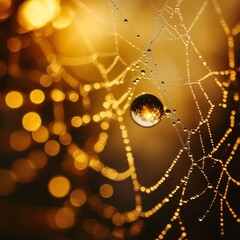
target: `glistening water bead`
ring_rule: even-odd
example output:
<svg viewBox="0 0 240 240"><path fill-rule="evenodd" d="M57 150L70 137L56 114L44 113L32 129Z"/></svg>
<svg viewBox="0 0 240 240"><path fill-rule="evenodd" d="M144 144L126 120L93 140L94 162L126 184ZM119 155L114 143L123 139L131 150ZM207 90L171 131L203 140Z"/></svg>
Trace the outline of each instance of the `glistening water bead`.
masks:
<svg viewBox="0 0 240 240"><path fill-rule="evenodd" d="M159 123L164 113L163 106L162 102L155 96L151 94L143 94L137 97L136 97L132 103L130 110L131 116L134 122L143 127L152 127Z"/></svg>

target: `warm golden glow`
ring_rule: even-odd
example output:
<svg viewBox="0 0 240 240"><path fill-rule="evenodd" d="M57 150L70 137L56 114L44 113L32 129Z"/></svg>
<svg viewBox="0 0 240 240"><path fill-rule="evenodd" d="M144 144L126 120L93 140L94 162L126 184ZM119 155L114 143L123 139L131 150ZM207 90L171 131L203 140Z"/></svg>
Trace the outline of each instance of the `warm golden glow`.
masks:
<svg viewBox="0 0 240 240"><path fill-rule="evenodd" d="M48 87L51 86L52 82L52 78L48 75L43 75L39 78L41 79L39 80L41 85L44 87Z"/></svg>
<svg viewBox="0 0 240 240"><path fill-rule="evenodd" d="M88 166L88 156L83 152L79 153L76 157L75 155L74 163L74 166L79 170L83 170L87 168Z"/></svg>
<svg viewBox="0 0 240 240"><path fill-rule="evenodd" d="M105 184L101 186L99 192L102 197L107 198L111 197L113 193L113 189L111 185L107 184Z"/></svg>
<svg viewBox="0 0 240 240"><path fill-rule="evenodd" d="M30 133L24 130L19 130L14 132L13 132L10 137L10 144L13 149L17 151L23 151L29 148L32 142L31 138Z"/></svg>
<svg viewBox="0 0 240 240"><path fill-rule="evenodd" d="M99 139L94 146L94 151L97 153L99 153L103 151L106 144L108 138L108 134L106 132L102 132L101 134L100 132Z"/></svg>
<svg viewBox="0 0 240 240"><path fill-rule="evenodd" d="M5 101L8 107L13 108L20 108L18 107L22 106L23 102L23 97L21 93L17 91L10 91L7 95L6 94Z"/></svg>
<svg viewBox="0 0 240 240"><path fill-rule="evenodd" d="M61 12L53 22L53 27L57 29L62 29L68 27L72 22L75 16L75 12L68 6L66 5L61 7Z"/></svg>
<svg viewBox="0 0 240 240"><path fill-rule="evenodd" d="M12 166L12 170L14 173L16 177L16 180L21 183L27 183L32 181L36 174L36 169L32 162L28 159L19 159L15 161Z"/></svg>
<svg viewBox="0 0 240 240"><path fill-rule="evenodd" d="M76 128L81 126L83 123L82 118L78 116L74 116L71 120L71 124L75 127L76 127Z"/></svg>
<svg viewBox="0 0 240 240"><path fill-rule="evenodd" d="M53 89L51 92L51 96L53 100L53 101L58 102L62 102L65 98L65 94L59 89Z"/></svg>
<svg viewBox="0 0 240 240"><path fill-rule="evenodd" d="M112 220L113 224L117 225L115 226L120 226L124 224L125 220L125 218L123 214L117 213L113 215Z"/></svg>
<svg viewBox="0 0 240 240"><path fill-rule="evenodd" d="M64 133L60 135L59 140L61 144L66 145L70 144L72 142L72 138L71 134L67 133Z"/></svg>
<svg viewBox="0 0 240 240"><path fill-rule="evenodd" d="M62 176L55 176L50 180L48 185L48 189L52 196L53 196L57 198L61 198L66 196L70 190L70 183L68 179L66 177Z"/></svg>
<svg viewBox="0 0 240 240"><path fill-rule="evenodd" d="M67 131L65 123L57 121L55 122L53 122L50 127L50 131L54 134L59 135L66 133L66 129Z"/></svg>
<svg viewBox="0 0 240 240"><path fill-rule="evenodd" d="M41 125L37 130L32 132L32 137L35 142L37 142L42 143L47 141L49 137L49 133L48 129L44 126Z"/></svg>
<svg viewBox="0 0 240 240"><path fill-rule="evenodd" d="M59 14L60 8L60 1L58 0L28 0L23 3L20 7L18 13L18 20L22 27L26 29L27 30L32 30L44 27L47 24L51 21Z"/></svg>
<svg viewBox="0 0 240 240"><path fill-rule="evenodd" d="M91 119L90 115L86 114L87 115L83 115L82 120L84 124L88 124L91 120Z"/></svg>
<svg viewBox="0 0 240 240"><path fill-rule="evenodd" d="M87 199L87 196L85 191L81 189L77 189L75 190L71 193L70 200L72 205L76 207L79 207L86 203Z"/></svg>
<svg viewBox="0 0 240 240"><path fill-rule="evenodd" d="M21 48L21 40L20 42L19 38L13 37L9 39L7 43L8 49L12 52L18 52Z"/></svg>
<svg viewBox="0 0 240 240"><path fill-rule="evenodd" d="M10 0L0 0L0 20L3 20L7 18L7 16L8 18L11 12L12 1Z"/></svg>
<svg viewBox="0 0 240 240"><path fill-rule="evenodd" d="M42 122L41 118L38 113L34 112L29 112L25 114L22 119L22 124L25 129L29 131L35 131L41 126L41 122Z"/></svg>
<svg viewBox="0 0 240 240"><path fill-rule="evenodd" d="M74 102L78 101L79 97L79 94L78 93L74 91L70 91L69 93L69 97L68 95L70 101Z"/></svg>
<svg viewBox="0 0 240 240"><path fill-rule="evenodd" d="M50 140L46 142L44 148L45 152L50 156L54 156L58 154L60 150L60 144L55 140Z"/></svg>
<svg viewBox="0 0 240 240"><path fill-rule="evenodd" d="M33 103L38 104L42 103L44 101L45 97L45 95L43 91L39 89L34 89L36 90L31 91L30 95L30 99Z"/></svg>
<svg viewBox="0 0 240 240"><path fill-rule="evenodd" d="M109 127L109 123L107 122L102 122L101 125L102 130L107 130Z"/></svg>
<svg viewBox="0 0 240 240"><path fill-rule="evenodd" d="M62 229L66 229L72 227L74 225L75 221L75 217L74 213L71 209L67 207L62 207L64 208L59 209L56 214L55 217L55 221L57 226Z"/></svg>
<svg viewBox="0 0 240 240"><path fill-rule="evenodd" d="M234 101L239 101L239 93L235 93L234 96Z"/></svg>
<svg viewBox="0 0 240 240"><path fill-rule="evenodd" d="M240 223L240 212L234 201L240 184L238 171L240 146L239 127L240 98L239 89L239 47L240 25L238 12L240 1L205 0L199 1L177 0L166 1L142 0L137 1L119 0L0 0L0 197L0 235L7 238L13 234L23 239L39 235L46 239L93 239L97 240L112 239L169 239L206 238L213 225L203 224L203 230L195 231L200 225L196 222L216 218L221 235L232 229L228 217L232 215L233 220ZM211 233L212 239L219 239L214 229ZM186 229L191 233L187 237Z"/></svg>

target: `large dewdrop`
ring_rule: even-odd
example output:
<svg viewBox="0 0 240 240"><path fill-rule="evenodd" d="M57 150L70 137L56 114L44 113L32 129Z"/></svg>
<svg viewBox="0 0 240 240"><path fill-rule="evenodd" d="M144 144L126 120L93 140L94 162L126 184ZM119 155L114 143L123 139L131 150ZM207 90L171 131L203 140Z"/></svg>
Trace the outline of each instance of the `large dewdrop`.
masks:
<svg viewBox="0 0 240 240"><path fill-rule="evenodd" d="M132 118L134 122L143 127L152 127L159 123L161 121L164 111L162 102L155 96L151 94L147 94L145 93L138 96L136 97L132 103L130 110L130 113Z"/></svg>

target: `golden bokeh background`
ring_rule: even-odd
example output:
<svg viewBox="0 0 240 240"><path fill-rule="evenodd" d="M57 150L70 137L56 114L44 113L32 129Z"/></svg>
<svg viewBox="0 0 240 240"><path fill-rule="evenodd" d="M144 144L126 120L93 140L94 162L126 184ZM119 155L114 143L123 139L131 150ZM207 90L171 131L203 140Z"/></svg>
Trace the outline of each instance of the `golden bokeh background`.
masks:
<svg viewBox="0 0 240 240"><path fill-rule="evenodd" d="M0 0L0 201L0 239L26 240L49 239L57 240L160 239L217 239L224 234L226 240L239 236L240 211L238 200L240 195L239 132L240 6L238 1L209 0L193 1L188 0L154 1L136 0L132 1L30 0ZM165 116L157 126L152 128L142 128L132 121L129 111L132 101L142 92L151 93L161 99L165 110L171 110L169 117Z"/></svg>

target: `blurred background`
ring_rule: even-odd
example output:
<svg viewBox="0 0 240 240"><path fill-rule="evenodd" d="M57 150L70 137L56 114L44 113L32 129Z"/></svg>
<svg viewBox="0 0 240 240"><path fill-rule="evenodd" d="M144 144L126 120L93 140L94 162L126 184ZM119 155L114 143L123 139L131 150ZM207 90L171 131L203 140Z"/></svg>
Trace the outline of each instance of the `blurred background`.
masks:
<svg viewBox="0 0 240 240"><path fill-rule="evenodd" d="M153 1L136 0L132 1L29 0L25 1L0 0L0 239L27 240L43 239L64 240L75 240L136 239L140 240L161 239L236 239L239 234L240 210L238 200L240 196L239 131L240 12L240 2L234 0L226 1ZM158 97L169 112L155 127L145 128L134 123L130 116L131 103L138 95L148 92Z"/></svg>

